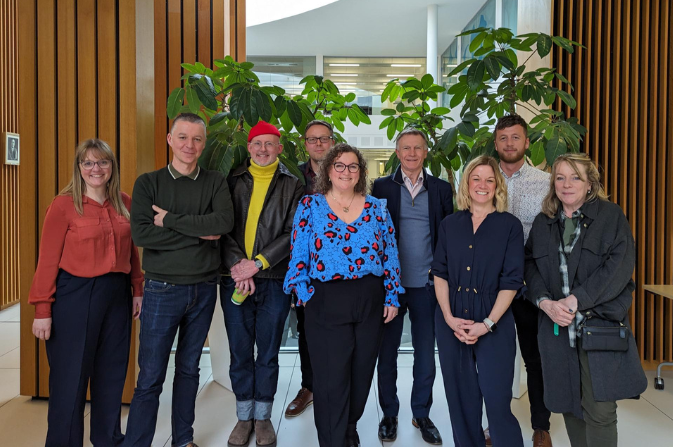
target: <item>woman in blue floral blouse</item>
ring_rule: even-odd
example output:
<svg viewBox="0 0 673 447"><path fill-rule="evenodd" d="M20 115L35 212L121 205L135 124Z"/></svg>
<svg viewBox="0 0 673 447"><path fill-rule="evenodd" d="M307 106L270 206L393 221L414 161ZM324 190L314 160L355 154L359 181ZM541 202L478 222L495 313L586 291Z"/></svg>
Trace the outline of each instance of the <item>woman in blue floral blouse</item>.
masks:
<svg viewBox="0 0 673 447"><path fill-rule="evenodd" d="M295 214L291 243L291 258L284 285L285 293L294 292L305 307L305 328L314 376L315 421L320 447L360 446L356 426L363 413L371 385L383 326L397 315L398 294L405 292L400 283L400 267L392 222L389 218L385 202L366 194L367 185L366 162L357 148L340 143L330 151L322 163L316 181L316 194L303 197Z"/></svg>

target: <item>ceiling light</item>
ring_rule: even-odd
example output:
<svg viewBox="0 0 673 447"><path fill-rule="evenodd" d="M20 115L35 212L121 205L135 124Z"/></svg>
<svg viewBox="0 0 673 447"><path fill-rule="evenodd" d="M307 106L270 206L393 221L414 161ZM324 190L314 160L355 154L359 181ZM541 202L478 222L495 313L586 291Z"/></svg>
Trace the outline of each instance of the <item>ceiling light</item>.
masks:
<svg viewBox="0 0 673 447"><path fill-rule="evenodd" d="M360 65L361 64L353 63L330 63L329 66L348 67L359 67Z"/></svg>
<svg viewBox="0 0 673 447"><path fill-rule="evenodd" d="M335 85L357 85L357 83L355 82L335 82Z"/></svg>
<svg viewBox="0 0 673 447"><path fill-rule="evenodd" d="M423 65L419 64L391 64L391 67L420 67Z"/></svg>
<svg viewBox="0 0 673 447"><path fill-rule="evenodd" d="M358 74L340 73L330 73L330 76L348 77L357 77L358 75Z"/></svg>
<svg viewBox="0 0 673 447"><path fill-rule="evenodd" d="M410 74L389 74L385 76L389 77L400 78L406 78L414 76Z"/></svg>

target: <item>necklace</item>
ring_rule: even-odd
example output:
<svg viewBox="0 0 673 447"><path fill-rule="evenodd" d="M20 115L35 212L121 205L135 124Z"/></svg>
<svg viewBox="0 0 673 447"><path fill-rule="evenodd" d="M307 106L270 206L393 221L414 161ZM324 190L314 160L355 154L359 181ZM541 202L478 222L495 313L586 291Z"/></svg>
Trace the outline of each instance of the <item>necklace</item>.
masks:
<svg viewBox="0 0 673 447"><path fill-rule="evenodd" d="M330 194L333 199L338 205L342 206L342 208L343 212L348 213L353 202L355 195L355 193L354 193L348 206L346 207L341 204L336 198L333 194L331 190L330 189Z"/></svg>

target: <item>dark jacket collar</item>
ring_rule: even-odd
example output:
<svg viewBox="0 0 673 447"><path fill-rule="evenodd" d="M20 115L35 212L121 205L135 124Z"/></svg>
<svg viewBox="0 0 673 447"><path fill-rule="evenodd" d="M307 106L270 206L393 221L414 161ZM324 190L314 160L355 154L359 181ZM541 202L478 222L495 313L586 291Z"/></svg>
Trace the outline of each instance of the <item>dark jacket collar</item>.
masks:
<svg viewBox="0 0 673 447"><path fill-rule="evenodd" d="M592 220L595 220L598 214L598 209L600 205L600 199L595 199L589 202L585 202L580 208L582 215ZM560 214L562 211L562 205L560 205L558 210L555 216L553 217L546 216L547 222L550 225L556 222L560 219Z"/></svg>

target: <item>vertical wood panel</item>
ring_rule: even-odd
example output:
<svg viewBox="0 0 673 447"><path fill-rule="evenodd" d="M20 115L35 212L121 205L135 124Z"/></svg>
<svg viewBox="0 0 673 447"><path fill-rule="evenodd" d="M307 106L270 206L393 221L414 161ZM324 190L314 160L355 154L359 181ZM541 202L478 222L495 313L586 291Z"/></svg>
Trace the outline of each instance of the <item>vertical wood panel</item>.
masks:
<svg viewBox="0 0 673 447"><path fill-rule="evenodd" d="M118 149L117 132L117 62L117 33L116 0L97 0L97 22L98 62L97 66L98 84L98 137L106 141L116 153Z"/></svg>
<svg viewBox="0 0 673 447"><path fill-rule="evenodd" d="M96 0L77 0L77 62L78 84L78 141L95 137L97 133L97 87L96 66L97 62L96 51Z"/></svg>
<svg viewBox="0 0 673 447"><path fill-rule="evenodd" d="M77 74L76 9L75 0L60 0L56 19L58 24L57 35L58 50L57 57L58 86L57 91L59 123L58 128L58 158L59 188L63 188L71 177L74 158L74 153L77 142Z"/></svg>
<svg viewBox="0 0 673 447"><path fill-rule="evenodd" d="M197 61L197 54L196 50L197 42L196 15L196 0L182 0L182 29L183 43L182 62L193 63ZM210 65L207 62L206 65Z"/></svg>
<svg viewBox="0 0 673 447"><path fill-rule="evenodd" d="M154 5L154 63L155 67L154 88L156 94L156 98L154 102L156 121L154 128L155 166L156 169L166 165L168 158L167 146L165 143L165 139L168 132L168 120L166 116L166 104L159 99L164 97L168 98L169 93L167 81L168 81L168 74L165 69L167 65L167 15L166 2L161 0L155 0Z"/></svg>
<svg viewBox="0 0 673 447"><path fill-rule="evenodd" d="M619 204L627 216L636 241L635 298L629 315L644 367L653 367L659 362L673 360L673 302L643 291L643 284L673 284L673 153L669 150L673 145L673 76L672 35L670 22L672 18L672 2L665 0L610 0L582 1L558 0L553 3L552 34L562 35L586 46L586 50L578 50L568 58L559 52L554 52L552 64L574 83L578 107L570 113L589 129L582 147L598 165L611 200ZM557 102L555 108L565 110L564 106Z"/></svg>
<svg viewBox="0 0 673 447"><path fill-rule="evenodd" d="M211 51L211 36L212 32L210 8L210 0L198 0L198 58L197 60L207 66L212 67L213 57Z"/></svg>

